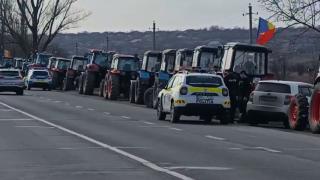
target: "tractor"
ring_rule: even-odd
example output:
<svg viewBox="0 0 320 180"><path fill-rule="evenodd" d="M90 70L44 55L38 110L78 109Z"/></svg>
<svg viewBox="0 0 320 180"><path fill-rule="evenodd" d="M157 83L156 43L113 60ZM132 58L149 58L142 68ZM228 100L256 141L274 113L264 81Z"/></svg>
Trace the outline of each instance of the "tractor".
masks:
<svg viewBox="0 0 320 180"><path fill-rule="evenodd" d="M66 75L67 70L70 66L71 62L69 59L61 58L56 58L56 62L54 66L50 71L52 75L52 88L54 89L59 88L61 91L63 87L63 81Z"/></svg>
<svg viewBox="0 0 320 180"><path fill-rule="evenodd" d="M268 70L268 56L272 51L267 48L263 46L241 43L227 43L224 47L224 54L219 65L218 73L221 73L224 79L226 84L228 84L227 79L232 75L238 76L239 84L235 86L235 90L228 87L230 92L231 92L235 92L235 98L241 114L241 120L246 121L246 106L249 99L251 93L254 89L255 85L255 82L269 77ZM232 99L232 93L230 95Z"/></svg>
<svg viewBox="0 0 320 180"><path fill-rule="evenodd" d="M46 53L37 53L33 60L33 63L28 66L35 67L47 67L49 63L49 58L52 57L52 54Z"/></svg>
<svg viewBox="0 0 320 180"><path fill-rule="evenodd" d="M143 104L144 96L145 91L149 88L153 86L156 72L159 72L162 55L162 53L158 51L146 51L144 55L141 68L139 72L138 70L138 75L136 80L132 80L130 86L129 100L131 104L132 103Z"/></svg>
<svg viewBox="0 0 320 180"><path fill-rule="evenodd" d="M194 50L188 49L179 49L176 54L176 58L175 67L174 69L176 73L177 72L185 70L191 70L192 68L192 63Z"/></svg>
<svg viewBox="0 0 320 180"><path fill-rule="evenodd" d="M77 86L78 88L79 78L84 69L88 63L88 59L83 56L73 56L71 62L71 64L66 73L63 83L63 90L65 91L72 90L76 89Z"/></svg>
<svg viewBox="0 0 320 180"><path fill-rule="evenodd" d="M111 65L111 67L108 71L103 81L104 81L103 91L103 95L104 99L117 100L121 94L123 94L125 99L129 97L129 93L130 85L131 80L135 80L137 78L139 69L139 60L137 57L129 55L124 55L116 54L113 58Z"/></svg>
<svg viewBox="0 0 320 180"><path fill-rule="evenodd" d="M144 101L146 106L150 108L156 108L157 103L157 98L158 94L166 85L169 80L175 72L175 68L176 56L177 50L173 49L168 49L163 51L162 56L160 71L156 73L154 83L152 87L147 90L144 94Z"/></svg>
<svg viewBox="0 0 320 180"><path fill-rule="evenodd" d="M108 53L100 50L91 50L90 52L85 55L85 56L88 60L88 64L86 66L79 79L79 89L78 87L79 94L92 95L93 95L94 91L95 88L99 88L99 86L101 90L101 82L102 80L105 76L110 66L111 57L112 57L114 53L112 52Z"/></svg>

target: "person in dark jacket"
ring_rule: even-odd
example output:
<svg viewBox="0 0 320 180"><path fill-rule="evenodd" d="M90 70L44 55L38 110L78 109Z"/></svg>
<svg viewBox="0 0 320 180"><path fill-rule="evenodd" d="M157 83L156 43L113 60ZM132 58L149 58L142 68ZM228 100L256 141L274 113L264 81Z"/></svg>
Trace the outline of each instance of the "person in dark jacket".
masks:
<svg viewBox="0 0 320 180"><path fill-rule="evenodd" d="M239 74L235 72L231 72L229 71L225 77L224 80L229 91L229 93L231 104L231 121L233 121L235 116L236 110L236 109L238 106L237 99L239 88L240 76Z"/></svg>
<svg viewBox="0 0 320 180"><path fill-rule="evenodd" d="M251 79L245 71L241 71L240 75L239 88L239 95L238 93L239 99L239 108L241 115L242 119L246 113L246 109L248 100L249 100L250 94L252 90L252 81Z"/></svg>

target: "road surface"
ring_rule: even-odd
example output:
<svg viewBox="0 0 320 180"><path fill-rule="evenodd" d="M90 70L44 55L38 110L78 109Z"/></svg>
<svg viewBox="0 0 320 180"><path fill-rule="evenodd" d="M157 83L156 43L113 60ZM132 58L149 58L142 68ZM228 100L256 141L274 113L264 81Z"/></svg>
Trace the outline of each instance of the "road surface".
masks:
<svg viewBox="0 0 320 180"><path fill-rule="evenodd" d="M190 180L194 179L209 180L231 180L235 179L252 180L286 179L290 180L311 179L320 179L320 136L305 132L297 132L283 129L277 126L253 127L242 125L220 125L216 123L207 124L187 118L179 124L172 124L167 121L156 121L156 111L139 106L130 104L124 101L108 101L96 96L85 96L79 95L75 92L45 92L44 91L26 91L26 96L19 96L1 93L0 98L0 180L15 180L19 179L28 180L84 180L117 179L150 180L177 179Z"/></svg>

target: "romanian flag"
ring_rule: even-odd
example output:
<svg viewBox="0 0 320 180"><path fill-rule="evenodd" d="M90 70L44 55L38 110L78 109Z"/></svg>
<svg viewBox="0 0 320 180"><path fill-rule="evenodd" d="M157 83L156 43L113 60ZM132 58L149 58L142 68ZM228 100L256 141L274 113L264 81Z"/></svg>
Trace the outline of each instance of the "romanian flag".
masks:
<svg viewBox="0 0 320 180"><path fill-rule="evenodd" d="M273 37L276 31L276 29L274 25L266 20L262 18L259 18L259 26L258 31L257 44L263 45L270 41Z"/></svg>

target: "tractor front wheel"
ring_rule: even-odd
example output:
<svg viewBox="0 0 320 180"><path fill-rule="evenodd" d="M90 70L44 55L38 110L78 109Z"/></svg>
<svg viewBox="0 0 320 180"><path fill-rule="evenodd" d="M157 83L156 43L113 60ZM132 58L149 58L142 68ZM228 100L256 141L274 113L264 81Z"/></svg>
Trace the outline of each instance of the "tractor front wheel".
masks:
<svg viewBox="0 0 320 180"><path fill-rule="evenodd" d="M292 100L289 107L288 122L290 128L294 130L303 130L306 128L308 119L308 101L306 97L300 94L298 94Z"/></svg>
<svg viewBox="0 0 320 180"><path fill-rule="evenodd" d="M111 75L109 79L108 90L108 98L111 100L117 100L118 97L120 93L119 91L120 86L119 77L116 75Z"/></svg>
<svg viewBox="0 0 320 180"><path fill-rule="evenodd" d="M314 89L311 99L309 110L309 122L310 128L313 133L320 133L320 83L317 83Z"/></svg>

